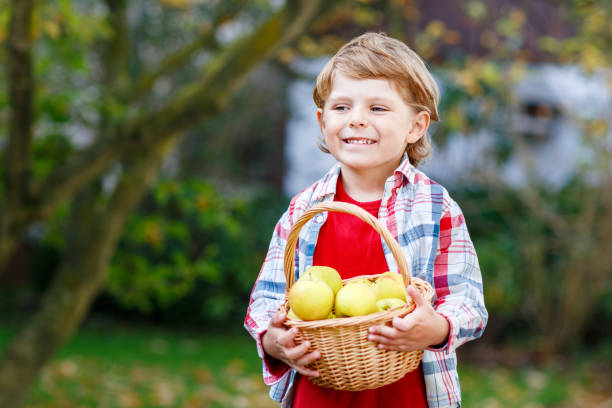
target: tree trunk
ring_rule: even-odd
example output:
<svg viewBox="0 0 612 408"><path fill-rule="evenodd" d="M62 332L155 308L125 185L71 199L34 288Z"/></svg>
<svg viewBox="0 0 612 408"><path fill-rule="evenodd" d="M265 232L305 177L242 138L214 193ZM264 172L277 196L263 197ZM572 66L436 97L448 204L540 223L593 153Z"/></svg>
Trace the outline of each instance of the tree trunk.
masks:
<svg viewBox="0 0 612 408"><path fill-rule="evenodd" d="M142 159L136 162L130 172L125 174L117 187L109 204L103 213L91 207L91 192L84 192L75 203L75 215L73 219L80 221L71 232L73 236L66 251L67 255L51 286L46 292L40 309L24 329L13 338L0 362L0 408L17 408L23 405L29 389L40 370L56 351L71 335L82 320L96 296L103 287L107 277L108 266L125 221L146 191L148 185L157 174L166 152L176 143L179 137L175 136L171 140L159 147L152 153L144 153Z"/></svg>
<svg viewBox="0 0 612 408"><path fill-rule="evenodd" d="M7 43L8 53L9 97L10 114L9 123L9 132L6 151L3 157L5 170L4 175L4 193L0 207L0 274L10 258L26 225L24 208L28 205L31 198L30 183L30 148L32 137L33 115L33 100L34 78L32 70L32 26L33 0L12 0L11 5L11 12L9 34Z"/></svg>

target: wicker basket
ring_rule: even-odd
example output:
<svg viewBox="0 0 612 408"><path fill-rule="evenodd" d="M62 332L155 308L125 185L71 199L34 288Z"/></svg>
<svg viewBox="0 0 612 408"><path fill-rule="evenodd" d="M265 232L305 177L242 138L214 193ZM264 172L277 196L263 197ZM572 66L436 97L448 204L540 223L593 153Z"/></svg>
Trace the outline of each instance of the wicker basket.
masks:
<svg viewBox="0 0 612 408"><path fill-rule="evenodd" d="M423 350L407 352L377 349L377 344L368 340L368 329L374 325L389 324L395 316L404 316L414 309L414 301L407 295L408 303L404 306L363 316L349 317L310 321L286 320L285 325L299 329L295 339L298 344L306 340L311 343L311 350L318 350L322 356L309 366L319 372L319 377L310 377L311 381L319 386L341 390L355 391L376 388L395 382L411 371L417 368L423 355ZM352 214L370 225L383 237L397 262L399 270L407 285L413 285L430 302L435 292L428 283L418 278L411 277L408 265L399 245L389 231L373 216L356 205L336 202L327 202L316 205L305 211L290 231L284 257L284 269L287 283L286 288L287 295L294 282L295 252L299 232L303 225L319 213L329 211ZM365 278L371 280L376 279L377 275L364 275L342 281L345 283L351 280ZM287 297L280 309L287 312L289 307Z"/></svg>

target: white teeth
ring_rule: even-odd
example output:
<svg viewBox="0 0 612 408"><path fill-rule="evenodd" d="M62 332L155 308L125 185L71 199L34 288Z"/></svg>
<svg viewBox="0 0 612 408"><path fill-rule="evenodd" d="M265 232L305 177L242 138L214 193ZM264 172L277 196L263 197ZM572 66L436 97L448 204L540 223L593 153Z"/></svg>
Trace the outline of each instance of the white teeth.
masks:
<svg viewBox="0 0 612 408"><path fill-rule="evenodd" d="M351 144L373 144L374 142L374 141L367 139L346 139L345 142Z"/></svg>

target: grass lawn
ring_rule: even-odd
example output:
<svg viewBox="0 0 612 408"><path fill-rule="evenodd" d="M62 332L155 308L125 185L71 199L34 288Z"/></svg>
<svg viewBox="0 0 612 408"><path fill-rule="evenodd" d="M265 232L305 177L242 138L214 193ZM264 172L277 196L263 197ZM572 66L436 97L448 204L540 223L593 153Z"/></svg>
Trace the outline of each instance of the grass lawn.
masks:
<svg viewBox="0 0 612 408"><path fill-rule="evenodd" d="M246 333L216 334L173 333L159 329L105 324L101 325L86 325L43 371L27 403L28 408L53 408L206 407L276 407L268 397L260 375L260 363L253 343ZM609 364L601 364L602 355L609 358L609 350L571 366L571 370L554 362L540 367L527 366L509 367L490 364L486 367L460 363L460 375L465 407L581 407L612 407L612 397ZM0 327L0 346L7 341L10 331Z"/></svg>
<svg viewBox="0 0 612 408"><path fill-rule="evenodd" d="M227 335L174 333L160 329L111 325L93 326L87 325L60 351L55 359L45 368L29 398L26 408L67 408L162 407L260 407L275 406L267 395L267 391L259 374L261 365L254 344L246 332ZM10 330L0 327L0 346L8 340Z"/></svg>

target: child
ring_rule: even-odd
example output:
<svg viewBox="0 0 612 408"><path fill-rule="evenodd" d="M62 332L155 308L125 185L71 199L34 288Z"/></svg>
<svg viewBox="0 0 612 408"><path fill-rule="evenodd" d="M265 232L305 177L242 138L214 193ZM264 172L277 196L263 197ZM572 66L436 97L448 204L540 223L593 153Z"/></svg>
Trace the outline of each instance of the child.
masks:
<svg viewBox="0 0 612 408"><path fill-rule="evenodd" d="M461 211L445 189L415 168L430 152L427 133L430 120L438 120L437 106L439 97L437 85L421 59L403 43L382 34L366 33L345 44L319 74L313 96L317 107L317 116L323 137L319 146L339 161L328 174L292 199L289 207L276 226L267 256L253 290L244 325L256 341L259 354L262 358L265 384L272 385L270 396L285 407L458 407L461 403L455 351L458 346L482 335L488 316L484 304L480 268ZM425 349L420 367L396 382L376 389L356 392L334 390L316 386L307 377L319 375L307 366L321 356L318 350L310 350L308 341L296 346L294 342L296 330L282 325L287 316L276 311L284 299L286 285L283 267L283 256L289 230L305 209L323 201L345 201L361 206L379 219L397 239L409 264L412 275L427 281L436 289L432 306L410 287L408 292L416 304L416 309L404 318L395 318L390 326L372 326L368 338L384 349L407 351ZM320 214L301 229L296 260L296 279L310 265L325 265L335 267L344 279L355 276L397 270L396 262L386 244L373 229L352 215L331 212Z"/></svg>

